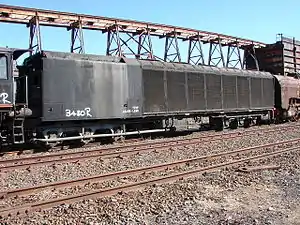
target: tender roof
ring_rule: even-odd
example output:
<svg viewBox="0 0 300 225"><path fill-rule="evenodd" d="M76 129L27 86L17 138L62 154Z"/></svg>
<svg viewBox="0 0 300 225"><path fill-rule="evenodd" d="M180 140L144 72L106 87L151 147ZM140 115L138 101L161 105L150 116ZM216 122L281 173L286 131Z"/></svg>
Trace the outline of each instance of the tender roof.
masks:
<svg viewBox="0 0 300 225"><path fill-rule="evenodd" d="M212 73L216 74L231 75L244 76L253 77L257 77L269 79L273 78L272 74L268 72L244 70L240 69L230 68L223 68L211 66L201 65L193 65L185 63L178 63L166 62L151 60L140 60L129 58L124 58L112 56L97 55L91 54L65 53L67 52L41 51L40 56L47 58L58 58L80 60L86 60L108 62L125 63L129 65L140 65L144 69L162 70L179 71L198 72L210 74Z"/></svg>
<svg viewBox="0 0 300 225"><path fill-rule="evenodd" d="M43 51L40 53L43 57L50 58L62 58L66 59L83 60L99 61L114 62L120 62L121 60L121 58L120 57L110 56L99 55L91 54L87 54L71 53L61 52L47 51Z"/></svg>
<svg viewBox="0 0 300 225"><path fill-rule="evenodd" d="M274 75L274 76L278 81L280 85L288 87L295 87L299 88L300 86L300 79L292 77L280 75Z"/></svg>
<svg viewBox="0 0 300 225"><path fill-rule="evenodd" d="M198 72L210 74L210 73L228 75L246 76L251 77L256 77L273 79L273 75L272 74L268 72L249 70L245 70L233 68L223 68L211 66L201 65L195 65L180 63L173 63L157 61L140 60L139 62L142 68L147 69L154 69L159 70L164 69L176 71L181 71Z"/></svg>

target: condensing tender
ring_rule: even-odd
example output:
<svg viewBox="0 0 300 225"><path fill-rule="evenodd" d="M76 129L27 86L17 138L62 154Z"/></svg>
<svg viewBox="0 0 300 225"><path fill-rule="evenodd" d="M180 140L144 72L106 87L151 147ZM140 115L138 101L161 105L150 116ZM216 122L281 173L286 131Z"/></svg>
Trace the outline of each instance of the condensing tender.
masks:
<svg viewBox="0 0 300 225"><path fill-rule="evenodd" d="M3 48L0 52L0 84L1 146L28 143L38 143L49 147L66 142L75 142L86 143L97 138L110 138L129 135L199 128L204 123L217 130L221 130L225 127L236 128L240 126L248 127L252 124L259 124L263 121L270 123L297 119L298 115L299 93L300 82L297 78L260 71L235 69L177 63L172 63L150 60L143 60L97 55L43 51L26 58L21 66L16 67L16 60L28 50Z"/></svg>

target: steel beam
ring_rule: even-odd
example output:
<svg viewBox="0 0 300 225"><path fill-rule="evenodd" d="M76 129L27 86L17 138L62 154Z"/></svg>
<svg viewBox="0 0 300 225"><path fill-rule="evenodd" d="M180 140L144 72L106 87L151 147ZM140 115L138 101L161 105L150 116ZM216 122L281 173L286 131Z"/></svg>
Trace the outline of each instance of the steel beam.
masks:
<svg viewBox="0 0 300 225"><path fill-rule="evenodd" d="M165 37L165 42L164 57L164 61L169 62L181 62L181 57L178 43L178 39L177 37L178 33L174 30L173 32L168 33Z"/></svg>
<svg viewBox="0 0 300 225"><path fill-rule="evenodd" d="M202 48L201 36L199 35L197 35L189 38L188 57L187 62L190 64L198 65L200 64L204 65L205 64L203 51Z"/></svg>
<svg viewBox="0 0 300 225"><path fill-rule="evenodd" d="M244 52L243 65L243 69L248 69L248 67L251 68L256 68L256 70L259 70L259 65L257 57L255 51L255 46L253 45L249 45L247 46L243 46Z"/></svg>
<svg viewBox="0 0 300 225"><path fill-rule="evenodd" d="M105 17L79 14L31 8L20 7L4 5L0 5L0 22L27 24L30 29L29 47L36 52L42 50L42 45L40 31L40 26L63 27L71 30L71 42L70 51L73 52L85 53L84 44L83 31L84 29L101 31L107 34L107 43L106 54L122 57L133 57L137 58L161 60L172 62L183 62L181 53L182 50L179 45L179 40L188 40L188 53L187 62L193 64L205 64L204 56L202 48L202 43L209 43L208 65L228 67L240 67L245 68L245 64L247 57L252 57L258 69L258 64L255 55L255 48L267 46L264 43L217 33L204 31L193 29L167 25ZM158 37L165 41L164 53L162 57L158 56L152 42L154 37ZM224 58L223 51L224 46L228 46L226 58ZM241 46L253 46L249 49ZM242 59L242 50L244 50L244 59Z"/></svg>
<svg viewBox="0 0 300 225"><path fill-rule="evenodd" d="M220 62L224 68L226 66L223 54L222 47L221 39L219 38L216 39L209 42L210 45L209 50L209 52L208 65L215 66L219 66Z"/></svg>
<svg viewBox="0 0 300 225"><path fill-rule="evenodd" d="M37 52L40 52L42 49L41 35L39 21L39 17L37 13L36 14L36 15L30 19L29 24L28 22L27 27L29 27L29 49L31 49L30 54L31 55Z"/></svg>
<svg viewBox="0 0 300 225"><path fill-rule="evenodd" d="M138 34L138 48L136 58L142 58L151 59L155 59L151 37L149 30L149 29L143 31Z"/></svg>
<svg viewBox="0 0 300 225"><path fill-rule="evenodd" d="M121 42L119 32L119 26L116 24L107 28L107 46L106 55L112 56L112 55L121 57L122 55Z"/></svg>
<svg viewBox="0 0 300 225"><path fill-rule="evenodd" d="M80 53L85 53L84 43L84 39L81 20L79 17L79 20L76 22L72 23L68 29L69 30L71 30L71 45L70 52L75 53L73 52Z"/></svg>
<svg viewBox="0 0 300 225"><path fill-rule="evenodd" d="M234 40L238 40L241 45L247 45L252 44L258 47L265 47L264 43L217 33L175 26L145 22L141 22L132 20L126 20L122 19L80 14L39 9L4 5L0 5L0 21L4 22L26 24L28 23L28 18L32 18L38 13L40 25L58 27L63 27L68 28L71 23L78 20L80 16L82 23L82 29L100 30L102 31L107 29L107 27L117 23L120 26L126 27L124 31L132 33L139 29L149 29L151 35L158 36L164 36L170 32L176 30L178 39L185 39L188 37L196 35L201 35L201 40L206 40L209 38L221 38L223 42L222 44L225 44Z"/></svg>
<svg viewBox="0 0 300 225"><path fill-rule="evenodd" d="M133 57L139 59L150 59L163 60L154 54L153 49L152 40L149 29L141 29L134 31L136 32L129 33L125 31L126 27L118 26L118 24L114 24L114 25L108 28L106 32L108 33L107 44L107 49L106 54L115 56L124 57Z"/></svg>
<svg viewBox="0 0 300 225"><path fill-rule="evenodd" d="M241 51L238 43L237 42L233 44L227 46L228 49L227 54L226 67L237 68L243 68L243 61L241 55Z"/></svg>

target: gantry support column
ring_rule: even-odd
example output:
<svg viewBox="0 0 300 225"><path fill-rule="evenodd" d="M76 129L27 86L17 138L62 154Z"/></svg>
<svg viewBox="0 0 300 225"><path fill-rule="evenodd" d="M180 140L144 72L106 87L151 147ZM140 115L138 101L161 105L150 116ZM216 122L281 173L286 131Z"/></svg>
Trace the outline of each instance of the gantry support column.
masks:
<svg viewBox="0 0 300 225"><path fill-rule="evenodd" d="M82 23L79 17L79 20L76 22L72 23L68 29L69 30L71 30L71 43L70 52L72 53L76 52L77 53L85 53L84 43L84 39L82 25Z"/></svg>
<svg viewBox="0 0 300 225"><path fill-rule="evenodd" d="M174 30L175 31L169 32L171 33L166 34L165 39L165 46L164 57L164 61L169 62L181 62L181 57L179 48L177 35L180 34Z"/></svg>
<svg viewBox="0 0 300 225"><path fill-rule="evenodd" d="M210 43L209 52L208 65L213 66L219 66L220 62L222 65L222 67L226 67L225 62L223 54L222 49L221 39L219 38L215 38L217 39L211 40L208 42Z"/></svg>
<svg viewBox="0 0 300 225"><path fill-rule="evenodd" d="M204 60L204 56L202 48L201 36L198 34L199 35L189 37L188 39L189 43L188 52L188 56L187 63L197 65L203 65L205 64Z"/></svg>
<svg viewBox="0 0 300 225"><path fill-rule="evenodd" d="M107 46L106 55L110 56L114 55L115 56L119 56L119 57L123 56L121 47L121 43L119 31L119 26L116 24L107 28L107 30L103 33L107 32Z"/></svg>
<svg viewBox="0 0 300 225"><path fill-rule="evenodd" d="M136 58L140 59L141 58L151 59L155 59L153 52L153 48L152 44L151 37L149 29L147 29L138 33L139 37L138 38L138 48Z"/></svg>
<svg viewBox="0 0 300 225"><path fill-rule="evenodd" d="M241 54L241 50L240 49L239 44L236 40L235 42L228 43L227 49L228 47L227 56L226 67L237 68L243 68L243 62Z"/></svg>
<svg viewBox="0 0 300 225"><path fill-rule="evenodd" d="M107 45L106 54L111 56L112 55L122 57L133 57L139 59L160 59L154 56L152 43L150 29L138 29L132 32L127 32L123 30L127 28L123 26L119 26L115 24L106 29L103 33L107 32Z"/></svg>
<svg viewBox="0 0 300 225"><path fill-rule="evenodd" d="M259 70L259 65L255 50L255 46L253 45L249 45L247 46L243 46L244 51L243 68L244 69L254 69Z"/></svg>
<svg viewBox="0 0 300 225"><path fill-rule="evenodd" d="M42 50L41 37L40 27L39 22L39 18L37 12L35 16L29 21L29 24L27 24L27 27L29 27L29 49L31 49L30 54L31 55Z"/></svg>

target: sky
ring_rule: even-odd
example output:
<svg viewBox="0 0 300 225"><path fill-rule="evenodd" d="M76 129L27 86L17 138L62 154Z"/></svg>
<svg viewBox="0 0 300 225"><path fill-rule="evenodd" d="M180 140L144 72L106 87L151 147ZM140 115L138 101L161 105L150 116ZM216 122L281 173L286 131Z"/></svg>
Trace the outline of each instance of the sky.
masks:
<svg viewBox="0 0 300 225"><path fill-rule="evenodd" d="M12 5L78 13L112 17L165 24L190 28L214 32L251 39L268 43L274 43L276 40L276 34L281 33L289 37L294 37L300 40L300 28L298 24L300 20L300 15L299 11L300 5L300 0L287 0L283 1L269 0L254 0L250 1L240 0L191 0L187 1L171 0L151 0L147 1L139 0L77 0L53 0L49 1L35 0L2 0L0 4L5 4ZM1 34L0 46L27 48L29 44L29 32L25 25L11 24L0 23ZM69 51L70 47L70 34L63 28L48 28L43 27L41 31L42 35L42 47L46 50ZM86 53L105 54L106 46L106 36L98 31L84 31ZM161 46L155 48L162 49Z"/></svg>

